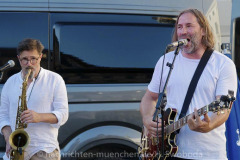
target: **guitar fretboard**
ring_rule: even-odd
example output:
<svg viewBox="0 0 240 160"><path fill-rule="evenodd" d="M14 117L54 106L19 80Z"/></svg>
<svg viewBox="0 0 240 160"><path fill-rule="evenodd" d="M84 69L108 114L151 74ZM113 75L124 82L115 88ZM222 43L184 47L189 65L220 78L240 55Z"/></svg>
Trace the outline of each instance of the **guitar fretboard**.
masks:
<svg viewBox="0 0 240 160"><path fill-rule="evenodd" d="M194 113L192 113L188 115L184 117L183 117L177 121L172 123L170 122L171 124L165 127L165 134L168 135L174 132L175 131L176 131L182 127L187 124L187 122L188 118L192 117ZM197 110L199 116L203 115L207 113L208 113L209 109L210 106L211 108L211 104L206 106L205 106Z"/></svg>

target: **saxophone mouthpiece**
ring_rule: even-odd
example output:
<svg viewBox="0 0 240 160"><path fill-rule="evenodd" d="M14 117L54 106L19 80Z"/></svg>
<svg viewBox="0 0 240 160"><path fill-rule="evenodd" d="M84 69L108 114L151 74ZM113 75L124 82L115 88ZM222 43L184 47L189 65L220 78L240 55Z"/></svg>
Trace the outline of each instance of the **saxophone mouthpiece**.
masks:
<svg viewBox="0 0 240 160"><path fill-rule="evenodd" d="M32 69L28 69L28 70L29 75L32 71Z"/></svg>
<svg viewBox="0 0 240 160"><path fill-rule="evenodd" d="M26 71L25 78L24 76L24 81L28 81L29 77L31 80L32 76L30 76L32 71L32 69L28 68L27 68Z"/></svg>

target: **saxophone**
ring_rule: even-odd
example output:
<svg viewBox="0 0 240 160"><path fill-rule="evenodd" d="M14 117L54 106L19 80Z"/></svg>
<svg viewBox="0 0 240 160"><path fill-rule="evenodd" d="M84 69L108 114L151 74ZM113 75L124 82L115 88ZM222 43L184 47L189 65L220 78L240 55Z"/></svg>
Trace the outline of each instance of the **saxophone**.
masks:
<svg viewBox="0 0 240 160"><path fill-rule="evenodd" d="M12 150L10 154L10 159L13 160L23 160L24 158L24 151L28 145L30 141L30 139L28 133L23 129L26 128L27 128L27 124L22 122L20 118L22 112L26 110L27 110L27 104L26 97L27 87L28 77L30 76L31 70L32 69L29 69L28 68L27 73L22 84L22 94L23 95L19 96L18 105L18 107L16 119L15 131L11 133L10 137L9 138L9 143L12 148ZM21 99L21 104L19 103L20 101Z"/></svg>

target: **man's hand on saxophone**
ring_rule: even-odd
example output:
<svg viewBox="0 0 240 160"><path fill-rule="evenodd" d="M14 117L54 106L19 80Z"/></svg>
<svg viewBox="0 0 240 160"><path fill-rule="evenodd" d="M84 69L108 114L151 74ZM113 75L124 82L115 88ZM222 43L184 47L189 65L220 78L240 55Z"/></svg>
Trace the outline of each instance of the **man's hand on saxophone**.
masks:
<svg viewBox="0 0 240 160"><path fill-rule="evenodd" d="M57 118L54 114L50 113L38 113L32 110L25 110L21 115L21 121L24 123L37 123L42 122L54 124L58 123L58 119Z"/></svg>
<svg viewBox="0 0 240 160"><path fill-rule="evenodd" d="M41 118L39 114L32 110L28 110L24 111L21 115L21 121L24 123L28 123L26 124L31 123L37 123L41 121Z"/></svg>

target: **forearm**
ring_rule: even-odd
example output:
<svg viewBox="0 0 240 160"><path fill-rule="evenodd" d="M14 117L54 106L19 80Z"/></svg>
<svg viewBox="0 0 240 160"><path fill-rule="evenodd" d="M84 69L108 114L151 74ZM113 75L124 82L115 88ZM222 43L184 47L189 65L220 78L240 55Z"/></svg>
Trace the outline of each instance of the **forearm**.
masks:
<svg viewBox="0 0 240 160"><path fill-rule="evenodd" d="M209 118L211 118L210 127L210 131L218 127L224 123L225 122L226 122L229 116L230 112L230 110L225 109L225 111L224 109L222 113L221 111L218 113L213 113L211 117Z"/></svg>
<svg viewBox="0 0 240 160"><path fill-rule="evenodd" d="M8 143L9 137L12 132L11 127L10 126L6 126L2 128L1 132L3 133L6 143Z"/></svg>
<svg viewBox="0 0 240 160"><path fill-rule="evenodd" d="M147 90L147 91L143 97L140 105L140 112L142 116L143 120L144 119L147 117L152 117L154 113L156 104L156 100L155 96L154 99L151 95L150 91Z"/></svg>
<svg viewBox="0 0 240 160"><path fill-rule="evenodd" d="M58 119L57 118L54 114L50 113L38 113L40 118L39 121L39 122L43 122L47 123L54 124L58 123Z"/></svg>
<svg viewBox="0 0 240 160"><path fill-rule="evenodd" d="M222 111L220 111L212 114L211 118L210 127L210 131L220 126L221 125L228 119L231 109L225 109ZM222 97L218 95L217 97L216 95L216 99L218 100Z"/></svg>
<svg viewBox="0 0 240 160"><path fill-rule="evenodd" d="M153 115L155 111L155 107L157 102L158 94L156 93L150 92L148 89L147 91L142 99L140 106L140 110L142 117L143 123L149 134L153 136L157 136L157 131L160 135L161 129L160 130L161 125L161 121L160 119L158 125L155 121L151 120L153 119Z"/></svg>

